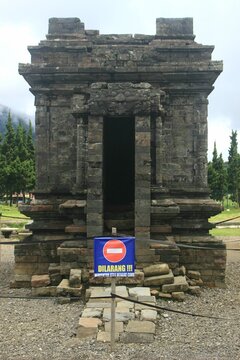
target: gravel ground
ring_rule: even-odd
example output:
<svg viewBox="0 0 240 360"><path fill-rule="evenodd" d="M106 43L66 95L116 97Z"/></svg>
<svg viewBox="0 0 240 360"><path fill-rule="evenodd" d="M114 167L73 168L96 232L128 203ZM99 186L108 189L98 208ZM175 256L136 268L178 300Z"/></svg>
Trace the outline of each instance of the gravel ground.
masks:
<svg viewBox="0 0 240 360"><path fill-rule="evenodd" d="M57 360L63 359L74 360L86 359L91 360L95 359L154 360L158 359L179 360L234 360L240 359L240 256L239 253L239 261L229 262L227 268L227 289L202 289L201 297L193 297L188 295L183 303L159 301L159 305L165 306L174 309L213 316L228 318L230 320L221 320L207 319L176 314L165 311L160 313L155 341L150 344L127 344L117 343L115 352L111 353L109 343L100 343L93 340L81 340L76 337L76 329L83 306L80 302L62 305L56 303L54 299L36 300L10 299L0 298L0 360L22 359ZM13 271L13 262L1 262L0 267L0 295L30 295L29 289L9 289L9 284Z"/></svg>

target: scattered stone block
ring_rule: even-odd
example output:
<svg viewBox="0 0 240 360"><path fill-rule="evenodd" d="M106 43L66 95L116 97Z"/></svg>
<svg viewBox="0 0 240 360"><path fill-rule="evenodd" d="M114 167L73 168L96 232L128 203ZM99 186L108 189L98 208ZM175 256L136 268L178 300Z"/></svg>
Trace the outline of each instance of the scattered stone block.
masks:
<svg viewBox="0 0 240 360"><path fill-rule="evenodd" d="M64 296L68 295L72 296L79 297L82 295L82 285L78 288L73 288L69 286L69 280L67 279L63 279L59 285L57 287L57 294L60 296Z"/></svg>
<svg viewBox="0 0 240 360"><path fill-rule="evenodd" d="M199 296L201 295L201 290L199 286L189 286L188 293L192 295Z"/></svg>
<svg viewBox="0 0 240 360"><path fill-rule="evenodd" d="M159 291L156 289L152 289L150 290L151 296L154 296L155 298L159 298Z"/></svg>
<svg viewBox="0 0 240 360"><path fill-rule="evenodd" d="M188 278L198 280L201 278L201 275L199 271L196 271L190 270L186 272L188 273L187 274Z"/></svg>
<svg viewBox="0 0 240 360"><path fill-rule="evenodd" d="M174 277L172 271L170 270L171 271L167 274L155 276L145 278L144 283L145 286L158 286L166 284L172 284L174 281Z"/></svg>
<svg viewBox="0 0 240 360"><path fill-rule="evenodd" d="M133 309L134 307L134 303L132 302L122 300L122 301L117 302L117 309L124 309L122 308L127 309Z"/></svg>
<svg viewBox="0 0 240 360"><path fill-rule="evenodd" d="M166 299L167 300L171 300L172 299L172 295L169 293L167 293L159 292L159 298Z"/></svg>
<svg viewBox="0 0 240 360"><path fill-rule="evenodd" d="M79 321L79 323L77 331L77 337L80 338L90 337L94 337L96 336L98 331L98 327L102 325L102 321L100 319L96 318L92 318L88 317L89 318L83 318L81 317Z"/></svg>
<svg viewBox="0 0 240 360"><path fill-rule="evenodd" d="M32 288L31 294L33 295L31 296L53 296L53 297L57 295L57 287L55 286L48 286L46 287L42 287Z"/></svg>
<svg viewBox="0 0 240 360"><path fill-rule="evenodd" d="M138 301L142 302L146 302L155 304L156 302L156 298L153 296L138 296Z"/></svg>
<svg viewBox="0 0 240 360"><path fill-rule="evenodd" d="M97 341L106 342L110 342L111 340L111 334L110 332L102 331L98 333L97 337ZM115 341L118 341L119 339L119 333L116 332L115 335Z"/></svg>
<svg viewBox="0 0 240 360"><path fill-rule="evenodd" d="M115 316L115 320L119 322L124 322L128 321L132 319L134 319L135 315L134 312L129 311L129 309L116 309ZM111 319L111 309L105 308L103 312L103 321L110 321Z"/></svg>
<svg viewBox="0 0 240 360"><path fill-rule="evenodd" d="M111 296L109 291L109 293L104 290L105 289L99 288L93 288L91 291L90 297L89 301L92 302L111 302Z"/></svg>
<svg viewBox="0 0 240 360"><path fill-rule="evenodd" d="M197 286L203 286L204 284L202 279L199 279L195 280L196 287Z"/></svg>
<svg viewBox="0 0 240 360"><path fill-rule="evenodd" d="M181 265L183 266L179 267L179 275L181 276L185 276L186 274L186 270L185 266Z"/></svg>
<svg viewBox="0 0 240 360"><path fill-rule="evenodd" d="M57 298L57 303L61 305L68 304L72 301L71 300L70 297L65 297L67 296L63 297L61 296Z"/></svg>
<svg viewBox="0 0 240 360"><path fill-rule="evenodd" d="M155 310L147 309L143 309L141 312L141 320L152 321L156 321L157 317L157 311Z"/></svg>
<svg viewBox="0 0 240 360"><path fill-rule="evenodd" d="M152 306L155 306L155 302L147 302L143 305L144 304L135 304L135 309L136 311L146 309L153 309L153 308ZM153 305L151 306L149 306L149 305Z"/></svg>
<svg viewBox="0 0 240 360"><path fill-rule="evenodd" d="M82 273L81 269L71 269L70 272L69 282L70 286L75 288L80 287L82 279Z"/></svg>
<svg viewBox="0 0 240 360"><path fill-rule="evenodd" d="M124 332L120 334L120 340L121 342L129 344L130 343L149 343L154 341L154 335L150 333L128 333Z"/></svg>
<svg viewBox="0 0 240 360"><path fill-rule="evenodd" d="M146 287L136 287L132 288L129 288L129 295L132 297L144 296L148 296L152 295L150 293L150 288Z"/></svg>
<svg viewBox="0 0 240 360"><path fill-rule="evenodd" d="M104 309L100 308L85 308L82 313L82 318L100 318L102 314L102 310Z"/></svg>
<svg viewBox="0 0 240 360"><path fill-rule="evenodd" d="M127 324L126 331L128 333L144 333L155 334L156 328L155 324L153 322L149 321L142 321L136 320L132 320Z"/></svg>
<svg viewBox="0 0 240 360"><path fill-rule="evenodd" d="M86 307L89 308L111 308L111 302L87 302Z"/></svg>
<svg viewBox="0 0 240 360"><path fill-rule="evenodd" d="M181 276L176 276L178 277L174 277L174 282L171 284L164 284L162 287L162 292L165 293L179 292L183 292L187 291L189 286L187 282L185 277Z"/></svg>
<svg viewBox="0 0 240 360"><path fill-rule="evenodd" d="M172 299L177 301L181 302L185 300L185 293L183 292L172 292Z"/></svg>
<svg viewBox="0 0 240 360"><path fill-rule="evenodd" d="M143 269L144 275L146 277L161 275L168 274L170 270L168 264L164 264L164 263L162 264L156 264L148 266Z"/></svg>
<svg viewBox="0 0 240 360"><path fill-rule="evenodd" d="M116 286L116 294L120 296L128 298L127 297L129 296L128 291L126 286ZM109 294L110 296L111 292L111 288L109 287L108 286L105 290L105 292Z"/></svg>
<svg viewBox="0 0 240 360"><path fill-rule="evenodd" d="M49 285L50 283L50 278L48 274L44 274L46 275L33 275L31 279L31 286L35 288L38 287L44 287Z"/></svg>
<svg viewBox="0 0 240 360"><path fill-rule="evenodd" d="M122 333L124 329L123 324L123 322L121 322L117 321L116 323L115 321L115 332L120 333ZM107 332L111 332L111 322L106 322L105 325L105 331Z"/></svg>

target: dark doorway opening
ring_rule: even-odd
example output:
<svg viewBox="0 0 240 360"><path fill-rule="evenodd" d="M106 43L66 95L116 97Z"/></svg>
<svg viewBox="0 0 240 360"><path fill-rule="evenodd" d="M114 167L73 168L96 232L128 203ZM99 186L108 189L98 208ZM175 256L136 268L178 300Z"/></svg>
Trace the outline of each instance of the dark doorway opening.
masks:
<svg viewBox="0 0 240 360"><path fill-rule="evenodd" d="M103 166L104 202L104 213L105 227L109 230L113 226L118 228L118 230L126 230L134 227L133 211L134 209L135 161L135 125L134 118L113 118L104 118L104 142Z"/></svg>

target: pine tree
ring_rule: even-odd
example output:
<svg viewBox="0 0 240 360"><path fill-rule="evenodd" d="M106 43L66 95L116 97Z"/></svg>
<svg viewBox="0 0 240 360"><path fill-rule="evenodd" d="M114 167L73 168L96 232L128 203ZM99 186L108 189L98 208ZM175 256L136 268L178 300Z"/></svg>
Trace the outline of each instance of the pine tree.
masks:
<svg viewBox="0 0 240 360"><path fill-rule="evenodd" d="M15 141L17 156L19 157L20 161L24 161L28 159L28 155L27 140L26 130L23 127L20 121L18 124L18 126L16 132Z"/></svg>
<svg viewBox="0 0 240 360"><path fill-rule="evenodd" d="M228 191L231 196L231 199L239 204L240 202L240 195L239 197L240 191L240 157L238 153L237 131L232 131L232 133L230 137L230 144L228 160Z"/></svg>
<svg viewBox="0 0 240 360"><path fill-rule="evenodd" d="M9 113L5 135L2 142L0 138L0 194L5 194L10 201L10 205L12 205L12 197L13 193L23 193L24 200L25 202L25 193L33 190L35 183L35 172L34 149L32 131L32 127L29 128L27 133L20 121L15 132L12 123L11 116Z"/></svg>
<svg viewBox="0 0 240 360"><path fill-rule="evenodd" d="M216 147L216 143L214 143L213 157L211 162L208 165L208 180L209 186L211 190L211 197L216 200L219 201L223 202L224 196L226 195L227 189L227 174L221 152L219 156L218 155L217 149Z"/></svg>
<svg viewBox="0 0 240 360"><path fill-rule="evenodd" d="M16 152L15 131L12 122L11 115L9 112L8 119L6 126L6 132L3 140L2 147L2 154L5 158L7 162L14 160L16 156Z"/></svg>
<svg viewBox="0 0 240 360"><path fill-rule="evenodd" d="M29 121L29 126L27 136L27 149L29 156L29 157L35 164L35 151L33 139L33 133L31 121Z"/></svg>
<svg viewBox="0 0 240 360"><path fill-rule="evenodd" d="M16 137L14 128L12 122L11 115L9 112L6 127L6 132L4 138L2 142L1 151L2 160L1 179L1 186L8 199L10 200L10 205L12 205L12 196L14 192L14 185L16 182L17 177L16 174L16 169L14 161L16 160L17 151L16 146Z"/></svg>

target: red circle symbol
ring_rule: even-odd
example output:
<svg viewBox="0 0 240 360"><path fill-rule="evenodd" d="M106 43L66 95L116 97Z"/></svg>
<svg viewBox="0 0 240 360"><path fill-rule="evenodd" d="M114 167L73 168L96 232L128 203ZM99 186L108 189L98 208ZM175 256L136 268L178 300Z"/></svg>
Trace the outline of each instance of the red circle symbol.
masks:
<svg viewBox="0 0 240 360"><path fill-rule="evenodd" d="M112 262L112 263L119 262L125 258L126 254L126 247L124 243L120 240L116 239L114 239L106 242L103 248L103 255L107 261Z"/></svg>

